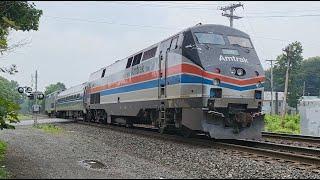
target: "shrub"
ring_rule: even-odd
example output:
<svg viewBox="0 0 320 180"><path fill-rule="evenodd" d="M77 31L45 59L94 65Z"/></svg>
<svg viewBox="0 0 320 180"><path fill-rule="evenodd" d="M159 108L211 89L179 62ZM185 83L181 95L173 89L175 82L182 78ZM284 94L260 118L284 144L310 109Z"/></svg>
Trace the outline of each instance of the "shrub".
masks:
<svg viewBox="0 0 320 180"><path fill-rule="evenodd" d="M278 133L300 134L300 116L298 115L287 115L285 116L285 120L284 127L281 127L281 116L277 115L266 115L265 118L265 131L266 131Z"/></svg>
<svg viewBox="0 0 320 180"><path fill-rule="evenodd" d="M5 142L1 141L0 142L0 162L2 162L3 161L5 154L7 146ZM8 174L5 168L2 167L2 163L0 165L0 179L3 179L8 177Z"/></svg>

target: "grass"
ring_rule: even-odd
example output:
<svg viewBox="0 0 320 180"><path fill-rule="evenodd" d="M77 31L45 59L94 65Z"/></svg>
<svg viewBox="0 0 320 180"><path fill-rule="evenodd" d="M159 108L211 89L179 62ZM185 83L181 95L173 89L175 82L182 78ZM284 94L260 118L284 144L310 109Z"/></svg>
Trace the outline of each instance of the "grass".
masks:
<svg viewBox="0 0 320 180"><path fill-rule="evenodd" d="M29 114L20 114L19 113L18 118L20 121L27 120L32 120L33 118L33 116Z"/></svg>
<svg viewBox="0 0 320 180"><path fill-rule="evenodd" d="M55 125L49 124L45 124L47 125L38 125L36 128L43 130L43 131L48 133L57 134L61 132L62 130L62 128L58 127Z"/></svg>
<svg viewBox="0 0 320 180"><path fill-rule="evenodd" d="M265 130L269 132L281 133L296 134L300 134L300 116L298 115L286 115L285 118L285 122L284 127L281 127L281 116L277 115L265 115Z"/></svg>
<svg viewBox="0 0 320 180"><path fill-rule="evenodd" d="M0 166L0 179L3 179L8 178L8 174L5 168L3 167L2 162L5 156L6 148L7 148L7 144L5 142L1 141L0 142L0 163L1 161Z"/></svg>

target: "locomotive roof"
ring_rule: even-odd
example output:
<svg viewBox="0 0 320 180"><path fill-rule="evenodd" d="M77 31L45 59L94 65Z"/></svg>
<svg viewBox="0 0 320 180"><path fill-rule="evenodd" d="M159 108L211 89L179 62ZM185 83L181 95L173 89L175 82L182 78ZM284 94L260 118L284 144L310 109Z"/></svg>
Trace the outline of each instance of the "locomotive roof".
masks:
<svg viewBox="0 0 320 180"><path fill-rule="evenodd" d="M195 32L212 32L225 35L233 35L245 37L249 38L249 35L239 30L228 26L216 24L202 24L200 23L196 25L191 27L186 28L170 36L159 42L155 43L132 54L126 57L115 61L109 65L105 66L90 74L90 77L96 73L117 63L122 60L125 60L132 56L141 52L145 50L153 47L159 44L160 43L165 41L173 37L186 31L192 30L190 31Z"/></svg>
<svg viewBox="0 0 320 180"><path fill-rule="evenodd" d="M193 32L212 32L225 35L235 35L249 38L249 35L246 33L237 29L228 26L216 24L205 24L203 25L197 25L189 28L187 28Z"/></svg>
<svg viewBox="0 0 320 180"><path fill-rule="evenodd" d="M65 90L60 92L58 96L61 97L61 96L65 96L71 94L77 93L82 91L85 85L85 83L81 83L83 84L79 84L71 87Z"/></svg>

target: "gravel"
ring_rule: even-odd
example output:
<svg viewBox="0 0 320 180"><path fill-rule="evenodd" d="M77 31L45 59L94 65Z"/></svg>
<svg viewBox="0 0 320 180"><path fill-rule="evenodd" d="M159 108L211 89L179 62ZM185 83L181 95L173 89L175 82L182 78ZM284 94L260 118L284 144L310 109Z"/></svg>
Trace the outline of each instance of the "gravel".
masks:
<svg viewBox="0 0 320 180"><path fill-rule="evenodd" d="M263 161L256 161L252 158L247 158L235 153L231 150L216 149L201 147L156 139L155 138L136 135L80 124L72 123L62 123L57 125L62 127L63 131L58 134L50 134L34 128L30 126L21 126L14 130L6 130L0 131L0 139L9 142L8 151L5 164L10 173L13 178L136 178L231 178L320 178L320 174L307 170L298 170L296 165L277 162L271 164ZM105 165L105 169L92 169L85 167L79 163L82 160L97 160Z"/></svg>

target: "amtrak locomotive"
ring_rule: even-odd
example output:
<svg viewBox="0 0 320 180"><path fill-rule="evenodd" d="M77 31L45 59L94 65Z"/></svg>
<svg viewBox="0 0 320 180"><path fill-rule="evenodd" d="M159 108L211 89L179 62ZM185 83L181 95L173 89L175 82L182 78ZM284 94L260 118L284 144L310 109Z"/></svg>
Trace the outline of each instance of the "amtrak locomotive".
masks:
<svg viewBox="0 0 320 180"><path fill-rule="evenodd" d="M88 121L94 121L109 124L122 124L129 127L135 124L142 124L158 128L161 133L168 131L181 131L186 137L196 132L205 133L215 139L256 139L261 137L261 132L264 126L264 116L261 112L263 97L264 72L256 52L248 35L241 31L227 26L210 24L204 25L200 24L184 30L160 42L118 61L91 74L88 81L83 84L64 91L49 95L45 102L51 103L48 113L61 117L83 117Z"/></svg>

